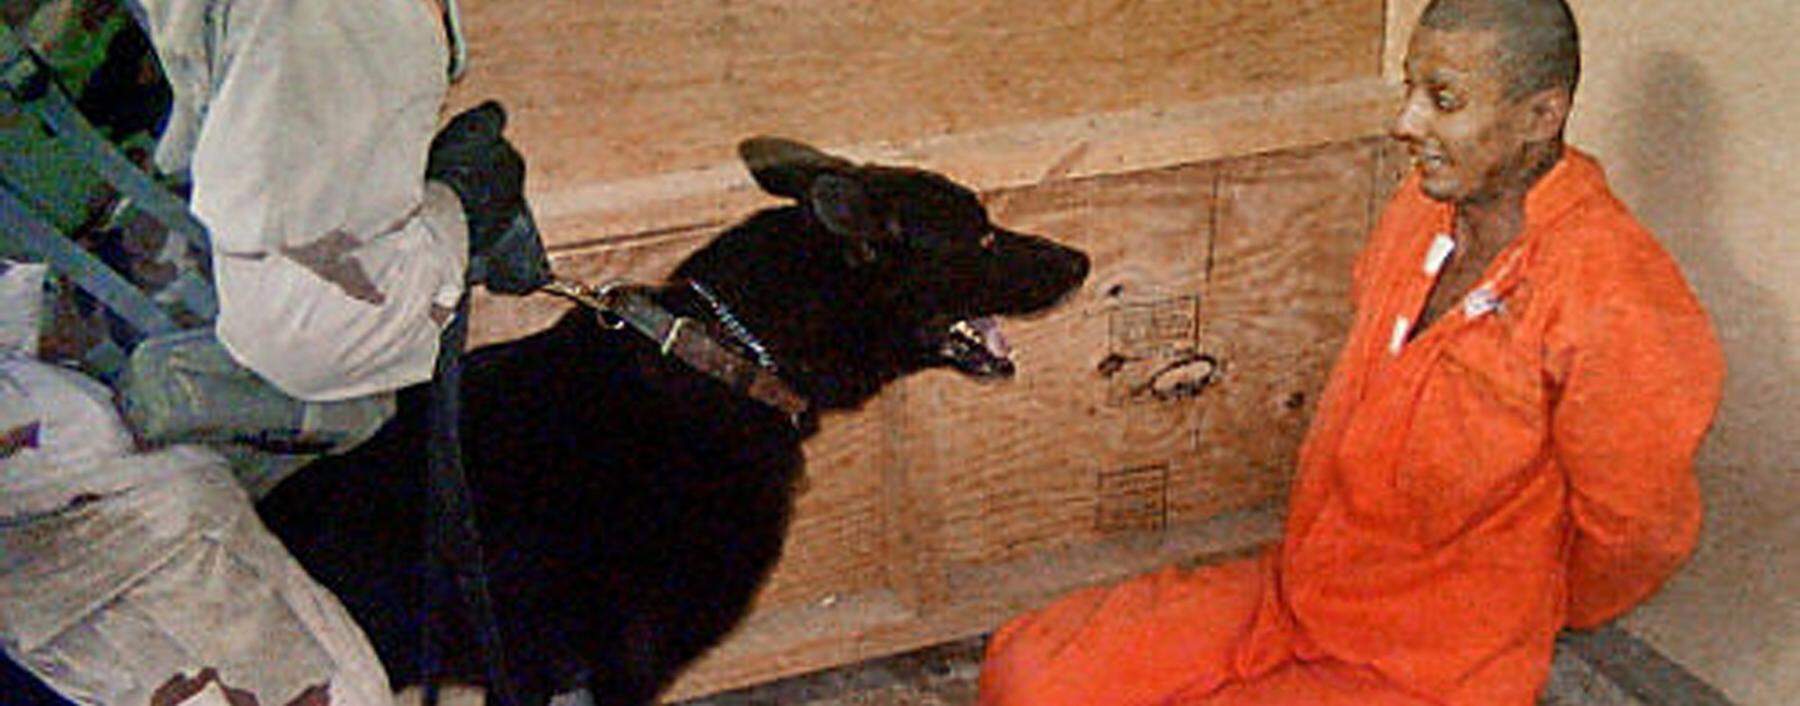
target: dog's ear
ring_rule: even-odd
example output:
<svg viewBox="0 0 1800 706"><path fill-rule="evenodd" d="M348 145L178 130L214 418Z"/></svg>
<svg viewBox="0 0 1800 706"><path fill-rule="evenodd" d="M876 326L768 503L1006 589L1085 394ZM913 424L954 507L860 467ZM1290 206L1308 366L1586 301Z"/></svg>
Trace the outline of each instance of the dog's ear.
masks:
<svg viewBox="0 0 1800 706"><path fill-rule="evenodd" d="M883 231L874 210L874 205L864 184L852 176L827 171L814 179L805 202L824 227L844 241L846 258L852 266L868 264L877 257L872 242L880 237Z"/></svg>
<svg viewBox="0 0 1800 706"><path fill-rule="evenodd" d="M871 199L864 185L854 177L827 172L814 179L804 201L827 229L842 237L865 241L876 237L879 226L876 219Z"/></svg>
<svg viewBox="0 0 1800 706"><path fill-rule="evenodd" d="M846 172L854 169L854 165L847 161L827 154L800 142L776 137L758 136L743 141L737 146L740 156L758 185L769 193L803 201L809 197L811 188L820 175L835 172Z"/></svg>

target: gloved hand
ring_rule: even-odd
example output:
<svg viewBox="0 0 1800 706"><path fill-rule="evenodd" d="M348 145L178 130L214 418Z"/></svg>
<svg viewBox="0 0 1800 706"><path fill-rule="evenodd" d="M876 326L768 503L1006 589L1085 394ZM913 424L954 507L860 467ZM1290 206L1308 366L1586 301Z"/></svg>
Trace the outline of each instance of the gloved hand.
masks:
<svg viewBox="0 0 1800 706"><path fill-rule="evenodd" d="M502 136L506 120L504 109L496 101L487 101L452 118L431 142L425 177L445 183L459 196L469 228L471 283L485 283L492 292L522 294L532 291L549 279L549 266L539 236L529 215L523 193L525 165L522 155Z"/></svg>
<svg viewBox="0 0 1800 706"><path fill-rule="evenodd" d="M471 252L481 252L503 233L524 207L523 191L525 167L524 159L502 135L506 120L504 109L496 101L487 101L456 116L434 137L430 147L425 178L443 182L457 192L469 225Z"/></svg>

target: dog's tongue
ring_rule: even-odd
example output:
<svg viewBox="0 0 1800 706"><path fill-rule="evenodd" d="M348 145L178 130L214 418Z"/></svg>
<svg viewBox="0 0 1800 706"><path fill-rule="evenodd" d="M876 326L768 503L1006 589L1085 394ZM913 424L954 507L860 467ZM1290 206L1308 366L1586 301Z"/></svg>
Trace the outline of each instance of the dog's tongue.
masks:
<svg viewBox="0 0 1800 706"><path fill-rule="evenodd" d="M979 337L987 351L996 358L1008 359L1012 356L1010 346L996 318L992 317L984 317L966 321Z"/></svg>

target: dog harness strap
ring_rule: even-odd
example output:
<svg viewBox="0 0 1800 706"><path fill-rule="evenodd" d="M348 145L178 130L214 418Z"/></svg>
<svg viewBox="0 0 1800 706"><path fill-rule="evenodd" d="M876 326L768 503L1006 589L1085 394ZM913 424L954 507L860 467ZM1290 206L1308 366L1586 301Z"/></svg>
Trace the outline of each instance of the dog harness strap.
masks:
<svg viewBox="0 0 1800 706"><path fill-rule="evenodd" d="M568 297L594 310L604 326L617 329L627 325L656 342L662 352L724 383L732 389L784 413L797 424L810 405L809 401L769 369L722 344L706 332L708 328L691 318L676 316L647 296L647 287L614 283L593 289L577 284L558 281L544 287L545 291Z"/></svg>

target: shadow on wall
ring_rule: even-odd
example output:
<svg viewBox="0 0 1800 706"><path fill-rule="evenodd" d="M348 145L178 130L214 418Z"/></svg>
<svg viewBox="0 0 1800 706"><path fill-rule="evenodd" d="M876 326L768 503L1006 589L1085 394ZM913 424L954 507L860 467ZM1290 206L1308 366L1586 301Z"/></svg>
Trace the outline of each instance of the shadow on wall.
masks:
<svg viewBox="0 0 1800 706"><path fill-rule="evenodd" d="M1759 177L1751 174L1727 174L1722 163L1726 137L1721 131L1723 103L1698 61L1666 50L1637 61L1630 85L1637 89L1626 106L1622 158L1612 165L1617 182L1636 184L1639 193L1630 206L1677 260L1711 314L1729 363L1726 395L1705 456L1721 466L1770 468L1790 464L1797 453L1795 431L1759 415L1792 414L1775 403L1800 386L1800 361L1795 360L1781 300L1776 293L1747 275L1736 262L1774 253L1738 252L1725 228L1732 221L1720 212L1721 190L1727 179L1751 180Z"/></svg>
<svg viewBox="0 0 1800 706"><path fill-rule="evenodd" d="M1794 672L1800 616L1780 607L1793 599L1793 588L1780 577L1796 564L1784 549L1799 526L1786 505L1794 495L1791 471L1799 445L1783 416L1795 413L1782 403L1800 383L1781 293L1751 278L1739 263L1775 255L1753 249L1774 241L1726 231L1737 220L1722 211L1728 179L1740 180L1737 188L1756 188L1756 179L1781 175L1735 173L1722 123L1725 103L1697 61L1675 53L1659 51L1634 64L1633 91L1621 111L1622 150L1609 166L1617 182L1631 184L1635 191L1630 206L1674 256L1710 312L1724 347L1729 369L1724 400L1700 465L1706 516L1701 545L1690 564L1651 602L1627 618L1628 625L1744 704L1790 703L1781 693L1800 679Z"/></svg>

